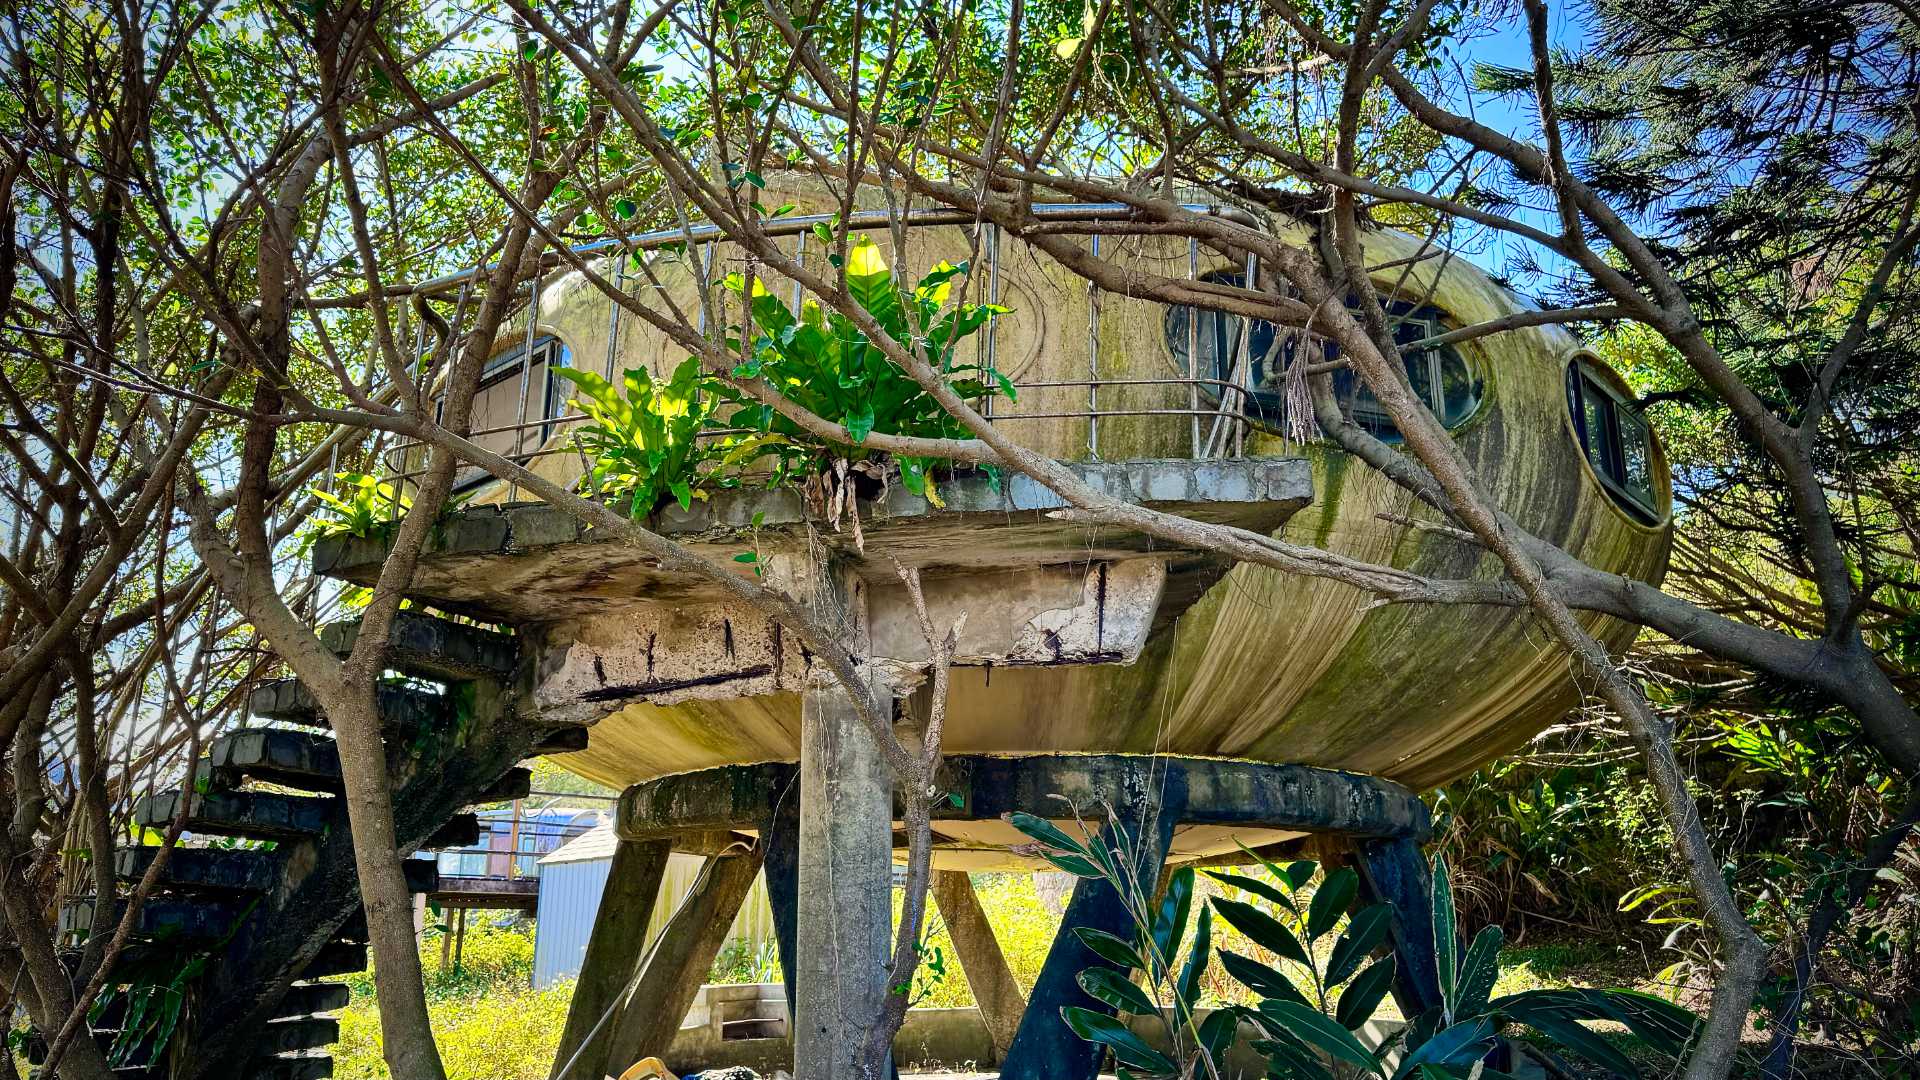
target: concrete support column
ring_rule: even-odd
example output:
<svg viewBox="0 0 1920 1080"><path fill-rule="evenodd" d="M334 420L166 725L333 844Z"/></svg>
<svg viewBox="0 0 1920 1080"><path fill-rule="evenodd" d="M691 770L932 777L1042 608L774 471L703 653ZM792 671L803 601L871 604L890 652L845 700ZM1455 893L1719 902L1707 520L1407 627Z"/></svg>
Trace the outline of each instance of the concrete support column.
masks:
<svg viewBox="0 0 1920 1080"><path fill-rule="evenodd" d="M643 949L671 846L667 840L621 840L615 850L556 1056L556 1080L599 1080L613 1028L612 1018L607 1015L627 989Z"/></svg>
<svg viewBox="0 0 1920 1080"><path fill-rule="evenodd" d="M999 1060L1005 1060L1025 1009L1025 1001L1005 959L966 871L933 871L930 892L949 933L963 971Z"/></svg>
<svg viewBox="0 0 1920 1080"><path fill-rule="evenodd" d="M1393 995L1404 1016L1413 1017L1442 1003L1438 979L1431 901L1431 869L1417 843L1410 838L1360 840L1354 846L1366 900L1389 903L1393 910L1391 933L1397 960Z"/></svg>
<svg viewBox="0 0 1920 1080"><path fill-rule="evenodd" d="M1087 994L1078 983L1079 972L1090 967L1118 968L1089 949L1072 930L1082 927L1098 929L1129 939L1135 935L1135 924L1115 887L1103 879L1083 878L1077 881L1002 1068L1000 1080L1095 1080L1105 1049L1074 1034L1059 1013L1062 1006L1076 1006L1110 1014L1115 1011ZM1100 835L1110 848L1130 854L1130 869L1140 893L1153 889L1165 861L1175 827L1184 812L1187 803L1184 777L1169 773L1159 778L1159 786L1135 793L1123 802L1116 797L1118 824L1103 826Z"/></svg>
<svg viewBox="0 0 1920 1080"><path fill-rule="evenodd" d="M795 1074L812 1080L871 1080L861 1060L884 999L891 923L892 777L871 732L862 725L844 691L838 685L811 687L804 695L802 718L796 960Z"/></svg>

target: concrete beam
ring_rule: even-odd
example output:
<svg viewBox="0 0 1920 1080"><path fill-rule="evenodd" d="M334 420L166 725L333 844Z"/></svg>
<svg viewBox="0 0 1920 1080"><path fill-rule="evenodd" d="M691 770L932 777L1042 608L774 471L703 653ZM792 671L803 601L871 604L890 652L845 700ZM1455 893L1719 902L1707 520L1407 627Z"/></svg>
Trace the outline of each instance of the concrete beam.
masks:
<svg viewBox="0 0 1920 1080"><path fill-rule="evenodd" d="M1142 534L1052 518L1066 504L1053 492L1021 475L1008 475L999 485L980 475L943 482L941 508L895 484L879 499L857 501L863 547L853 532L816 519L795 487L724 491L686 511L671 503L649 520L649 527L725 564L739 553L790 542L800 547L809 533L873 582L892 580L891 555L917 567L979 570L1167 555L1176 549ZM541 504L471 507L451 515L427 543L409 591L448 610L533 623L615 609L637 600L667 596L683 602L718 597L712 587L660 568L656 560L587 529L571 515ZM1197 461L1181 459L1061 463L1087 485L1114 499L1269 534L1312 498L1311 466L1303 457ZM386 561L387 539L342 537L319 542L312 553L315 572L370 584Z"/></svg>
<svg viewBox="0 0 1920 1080"><path fill-rule="evenodd" d="M633 702L663 705L801 691L822 674L805 648L764 612L741 602L690 603L675 598L637 601L618 610L563 622L547 633L534 698L540 718L547 723L591 723ZM1167 573L1164 559L1140 558L1125 561L1069 564L923 578L923 592L935 626L960 626L953 662L959 667L1020 667L1133 662L1144 647L1158 612ZM873 616L858 651L892 683L905 688L921 681L929 650L909 597L898 580L864 583L865 605Z"/></svg>
<svg viewBox="0 0 1920 1080"><path fill-rule="evenodd" d="M1144 797L1177 777L1188 793L1179 824L1265 827L1365 837L1425 839L1431 825L1425 805L1405 787L1377 778L1307 766L1173 756L1054 754L1017 757L954 755L944 760L943 788L959 801L941 800L934 812L935 821L988 820L1016 810L1046 815L1061 813L1060 795L1085 808ZM660 778L627 788L619 803L617 827L623 837L671 836L690 831L753 828L794 773L792 764L777 763L753 766L730 766Z"/></svg>

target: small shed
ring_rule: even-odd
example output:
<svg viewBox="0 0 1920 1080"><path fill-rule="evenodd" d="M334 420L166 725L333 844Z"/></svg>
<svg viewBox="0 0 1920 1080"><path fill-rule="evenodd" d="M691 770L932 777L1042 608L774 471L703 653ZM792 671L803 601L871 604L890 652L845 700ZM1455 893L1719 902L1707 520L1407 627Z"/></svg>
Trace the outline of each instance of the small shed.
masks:
<svg viewBox="0 0 1920 1080"><path fill-rule="evenodd" d="M539 859L539 904L535 930L533 985L536 990L579 974L617 842L611 821L591 829ZM722 948L736 947L741 942L756 953L771 948L776 937L763 875L755 879ZM704 859L696 855L676 853L670 855L648 932L649 943L658 935L699 875Z"/></svg>

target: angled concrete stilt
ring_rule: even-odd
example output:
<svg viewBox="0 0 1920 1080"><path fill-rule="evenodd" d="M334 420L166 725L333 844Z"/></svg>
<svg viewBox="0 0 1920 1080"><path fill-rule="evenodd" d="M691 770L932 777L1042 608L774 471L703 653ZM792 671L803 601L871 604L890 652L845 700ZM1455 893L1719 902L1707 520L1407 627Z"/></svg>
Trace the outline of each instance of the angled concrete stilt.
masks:
<svg viewBox="0 0 1920 1080"><path fill-rule="evenodd" d="M701 877L661 934L646 960L645 968L616 1018L605 1061L606 1072L616 1076L646 1056L666 1057L674 1034L679 1030L721 947L760 868L761 854L755 850L709 857Z"/></svg>
<svg viewBox="0 0 1920 1080"><path fill-rule="evenodd" d="M1005 1060L1024 1012L1025 1001L978 899L969 874L959 871L934 871L930 891L955 948L963 972L974 997L998 1059Z"/></svg>
<svg viewBox="0 0 1920 1080"><path fill-rule="evenodd" d="M1389 903L1394 912L1391 934L1397 961L1393 995L1404 1016L1412 1017L1441 1004L1431 906L1431 870L1416 841L1407 837L1361 840L1354 845L1365 893L1370 901Z"/></svg>
<svg viewBox="0 0 1920 1080"><path fill-rule="evenodd" d="M642 952L672 844L666 840L621 840L615 850L556 1056L557 1080L599 1080L614 1026L611 1019L601 1021L625 992Z"/></svg>
<svg viewBox="0 0 1920 1080"><path fill-rule="evenodd" d="M796 952L799 857L799 796L796 783L787 785L778 795L767 826L762 833L762 846L765 852L763 866L786 997L790 1032L796 1012Z"/></svg>
<svg viewBox="0 0 1920 1080"><path fill-rule="evenodd" d="M1116 967L1089 949L1072 930L1083 927L1103 930L1123 938L1134 937L1135 925L1117 890L1105 880L1083 878L1077 882L1004 1062L1000 1080L1095 1080L1104 1049L1075 1035L1059 1014L1063 1006L1076 1006L1110 1014L1115 1011L1085 993L1076 979L1086 967ZM1164 863L1172 835L1187 802L1183 780L1174 775L1166 785L1115 807L1121 823L1103 827L1100 835L1113 849L1131 852L1131 871L1141 893L1152 890Z"/></svg>

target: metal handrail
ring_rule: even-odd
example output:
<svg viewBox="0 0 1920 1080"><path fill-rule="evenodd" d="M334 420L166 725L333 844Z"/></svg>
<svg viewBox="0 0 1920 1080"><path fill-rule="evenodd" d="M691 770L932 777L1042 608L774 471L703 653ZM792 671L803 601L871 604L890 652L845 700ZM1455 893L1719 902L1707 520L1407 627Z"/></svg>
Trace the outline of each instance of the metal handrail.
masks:
<svg viewBox="0 0 1920 1080"><path fill-rule="evenodd" d="M1122 417L1187 417L1190 454L1196 458L1244 454L1246 428L1262 424L1246 410L1251 401L1249 344L1252 326L1242 328L1239 352L1223 379L1199 372L1198 319L1188 319L1187 373L1180 378L1105 378L1100 371L1100 288L1089 282L1090 308L1087 337L1087 378L1015 384L1015 390L1086 390L1085 408L1033 413L1007 413L986 398L982 411L989 423L1086 418L1088 453L1100 457L1100 420ZM541 414L553 407L550 371L538 387L532 386L530 357L537 339L539 296L547 268L560 266L560 256L550 252L536 270L529 292L514 422L470 432L469 438L513 434L512 446L504 455L523 464L543 456L576 453L571 446L554 444L561 428L587 419L582 413L528 418L531 393L542 395ZM705 223L591 242L570 249L576 257L661 249L684 243L708 248L731 239L720 227ZM1042 203L1031 207L1034 217L1053 222L1133 220L1133 208L1124 203ZM1102 387L1185 387L1176 405L1124 408L1102 407ZM760 231L768 237L796 237L795 257L805 255L806 240L816 224L837 222L837 215L808 215L761 222ZM983 224L973 215L945 207L907 212L905 226L911 228ZM484 266L416 284L410 291L428 296L471 287L494 267ZM986 222L987 233L982 248L987 264L987 301L998 302L1000 294L1000 229ZM1180 209L1261 229L1264 225L1252 212L1223 203L1182 203ZM425 472L423 467L405 468L408 457L422 446L417 440L392 445L385 455L389 480L402 483ZM989 373L997 370L996 318L989 316L976 341L979 365ZM897 216L889 210L853 213L846 223L850 230L890 226ZM617 357L621 304L611 304L605 373L611 379ZM1188 238L1187 278L1199 277L1199 241ZM747 428L715 427L699 433L704 439L751 433ZM625 281L625 258L617 258L616 287ZM1251 253L1246 258L1249 280L1258 272ZM1092 253L1100 254L1100 234L1091 236ZM795 283L794 305L801 303L804 291ZM528 432L537 432L532 449L526 448ZM517 494L517 485L509 484L508 501ZM704 265L710 265L711 255L698 255Z"/></svg>

